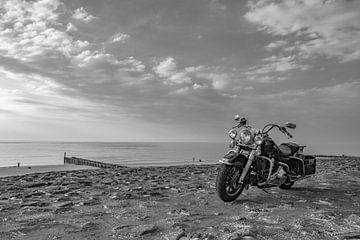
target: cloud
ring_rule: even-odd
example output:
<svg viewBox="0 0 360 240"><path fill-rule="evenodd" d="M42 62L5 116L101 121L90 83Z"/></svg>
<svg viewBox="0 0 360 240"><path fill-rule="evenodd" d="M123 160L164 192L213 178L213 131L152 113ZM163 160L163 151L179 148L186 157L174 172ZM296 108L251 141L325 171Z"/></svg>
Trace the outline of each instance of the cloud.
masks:
<svg viewBox="0 0 360 240"><path fill-rule="evenodd" d="M72 14L72 18L77 20L82 21L87 23L92 21L96 19L97 18L87 12L83 7L79 7L81 8L76 9L73 15Z"/></svg>
<svg viewBox="0 0 360 240"><path fill-rule="evenodd" d="M286 80L287 78L283 76L279 75L295 69L303 71L307 70L311 67L306 64L302 64L297 61L297 55L289 56L283 56L273 55L273 56L262 59L263 64L249 68L249 69L245 74L247 80L261 82L266 82Z"/></svg>
<svg viewBox="0 0 360 240"><path fill-rule="evenodd" d="M3 13L1 18L3 23L9 23L13 22L24 23L28 21L34 22L43 21L45 20L49 22L53 22L57 20L59 16L54 12L62 4L57 0L41 0L33 2L30 2L18 0L9 0L7 1L1 1L0 5L3 10Z"/></svg>
<svg viewBox="0 0 360 240"><path fill-rule="evenodd" d="M56 0L44 0L28 2L19 0L10 0L3 3L1 7L5 10L5 14L0 15L0 51L3 56L19 59L23 61L34 61L45 56L54 56L61 54L66 57L70 57L75 54L81 51L89 45L88 41L76 40L62 29L62 24L57 21L59 17L59 13L58 9L61 4ZM7 26L13 26L12 28Z"/></svg>
<svg viewBox="0 0 360 240"><path fill-rule="evenodd" d="M224 92L233 91L226 81L231 81L229 76L224 73L223 70L218 67L192 66L183 68L179 68L176 60L172 57L167 57L158 62L152 67L146 66L139 60L134 57L119 59L113 55L99 52L93 52L89 50L80 54L72 65L73 67L71 72L67 78L72 80L61 81L67 86L75 90L77 94L93 101L113 108L112 114L116 115L120 109L129 116L140 116L155 122L170 122L176 118L187 119L194 119L189 113L197 112L201 116L223 111L226 104L232 98L233 94L223 95Z"/></svg>
<svg viewBox="0 0 360 240"><path fill-rule="evenodd" d="M260 1L250 1L249 5L250 9L244 16L247 20L259 26L259 30L263 31L274 36L286 36L290 39L297 39L289 45L299 53L299 58L304 59L320 56L333 57L337 58L342 62L354 61L360 59L360 1L347 1L343 0L335 1L292 0L280 1L275 1L264 0Z"/></svg>
<svg viewBox="0 0 360 240"><path fill-rule="evenodd" d="M266 46L264 47L269 51L271 51L280 47L284 46L288 44L286 41L282 40L278 40L278 41L273 42L269 44Z"/></svg>
<svg viewBox="0 0 360 240"><path fill-rule="evenodd" d="M164 84L173 84L177 85L182 84L188 84L188 86L198 90L207 89L209 85L215 90L220 91L224 91L230 84L234 82L232 78L229 73L223 72L220 68L216 67L206 67L201 65L197 66L193 66L187 67L183 69L177 69L177 64L174 58L168 57L153 68L153 70L159 77L164 79Z"/></svg>
<svg viewBox="0 0 360 240"><path fill-rule="evenodd" d="M177 84L190 83L191 79L187 72L177 70L177 65L175 59L171 57L168 57L162 61L157 65L153 67L153 71L161 78L164 78L166 84Z"/></svg>
<svg viewBox="0 0 360 240"><path fill-rule="evenodd" d="M176 90L174 93L174 94L179 95L186 95L189 91L190 88L186 86L186 87L181 88Z"/></svg>
<svg viewBox="0 0 360 240"><path fill-rule="evenodd" d="M273 94L269 94L259 95L258 98L261 102L265 102L278 107L277 111L290 111L294 114L303 113L310 113L316 115L322 115L327 112L329 114L338 110L351 109L358 108L358 103L360 100L360 82L346 82L339 84L316 88L304 89L289 90Z"/></svg>
<svg viewBox="0 0 360 240"><path fill-rule="evenodd" d="M260 122L260 126L269 121L282 123L285 121L292 121L301 124L301 131L297 132L302 136L304 141L315 131L314 137L321 139L323 134L331 138L333 134L331 128L336 126L343 130L346 126L352 129L360 119L359 111L360 91L360 82L345 82L322 87L290 89L273 93L254 94L253 92L244 92L238 96L235 100L229 104L228 108L236 110L240 108L240 111L250 117L255 121Z"/></svg>
<svg viewBox="0 0 360 240"><path fill-rule="evenodd" d="M130 37L130 35L122 33L119 33L115 34L115 35L111 37L110 42L114 43L118 42L123 43L127 41Z"/></svg>
<svg viewBox="0 0 360 240"><path fill-rule="evenodd" d="M95 70L98 69L103 69L103 70L111 68L117 70L132 72L144 72L145 66L142 62L136 59L132 56L122 60L120 60L112 54L99 52L95 51L86 50L77 55L72 58L72 63L77 67Z"/></svg>
<svg viewBox="0 0 360 240"><path fill-rule="evenodd" d="M195 74L196 77L205 79L210 81L212 85L212 87L216 90L222 90L226 88L230 82L230 79L228 74L226 73L218 73L203 71L202 73L201 71Z"/></svg>
<svg viewBox="0 0 360 240"><path fill-rule="evenodd" d="M226 11L227 9L227 8L224 4L220 3L220 0L210 0L210 8L214 10L214 11L221 12Z"/></svg>
<svg viewBox="0 0 360 240"><path fill-rule="evenodd" d="M128 67L126 69L127 71L138 72L144 72L145 70L145 66L141 61L136 59L132 56L129 57L125 59L120 61L120 65Z"/></svg>
<svg viewBox="0 0 360 240"><path fill-rule="evenodd" d="M96 104L92 103L80 96L73 96L63 93L68 92L74 93L74 90L60 83L54 79L49 77L34 73L21 73L10 70L0 66L0 78L4 81L0 90L1 95L0 100L0 109L10 111L15 114L19 114L34 118L51 117L50 111L56 111L63 110L80 113L85 112L91 108L95 108Z"/></svg>
<svg viewBox="0 0 360 240"><path fill-rule="evenodd" d="M94 52L89 50L86 50L73 57L72 62L78 66L81 67L86 67L103 64L103 63L113 65L119 65L120 63L118 59L113 55L111 54L98 52Z"/></svg>
<svg viewBox="0 0 360 240"><path fill-rule="evenodd" d="M78 30L76 26L70 22L70 23L67 24L66 32L76 32Z"/></svg>
<svg viewBox="0 0 360 240"><path fill-rule="evenodd" d="M193 89L195 90L199 90L209 88L207 87L209 86L205 85L194 83L192 86Z"/></svg>
<svg viewBox="0 0 360 240"><path fill-rule="evenodd" d="M158 65L153 68L154 72L157 74L161 77L168 77L172 75L176 72L176 64L175 59L171 57L167 57L165 60L161 61Z"/></svg>

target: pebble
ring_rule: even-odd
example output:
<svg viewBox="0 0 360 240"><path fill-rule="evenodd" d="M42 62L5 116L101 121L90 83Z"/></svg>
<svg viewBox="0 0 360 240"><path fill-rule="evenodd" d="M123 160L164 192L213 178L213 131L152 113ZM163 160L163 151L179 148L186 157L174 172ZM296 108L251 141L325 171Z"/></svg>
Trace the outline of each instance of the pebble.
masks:
<svg viewBox="0 0 360 240"><path fill-rule="evenodd" d="M120 225L115 227L112 229L113 234L114 233L118 233L117 232L121 231L130 227L130 225Z"/></svg>
<svg viewBox="0 0 360 240"><path fill-rule="evenodd" d="M75 204L72 202L62 202L64 203L57 204L56 207L61 208L65 208L73 206Z"/></svg>
<svg viewBox="0 0 360 240"><path fill-rule="evenodd" d="M240 239L245 240L254 240L257 239L252 236L244 236Z"/></svg>
<svg viewBox="0 0 360 240"><path fill-rule="evenodd" d="M34 206L39 207L44 207L50 205L50 203L41 201L28 201L30 202L26 202L20 205L22 206L20 206L21 208L26 207L30 207Z"/></svg>
<svg viewBox="0 0 360 240"><path fill-rule="evenodd" d="M359 216L355 214L351 214L350 216L345 219L345 221L351 225L355 225L359 227L360 229L360 216Z"/></svg>
<svg viewBox="0 0 360 240"><path fill-rule="evenodd" d="M227 239L230 240L241 240L242 238L239 234L235 232L236 233L234 233Z"/></svg>
<svg viewBox="0 0 360 240"><path fill-rule="evenodd" d="M186 237L186 233L184 231L180 230L178 231L169 233L164 236L164 239L175 240L183 240L187 239Z"/></svg>
<svg viewBox="0 0 360 240"><path fill-rule="evenodd" d="M25 189L26 188L30 188L41 187L48 185L48 183L42 182L37 182L33 183L28 183L23 185Z"/></svg>
<svg viewBox="0 0 360 240"><path fill-rule="evenodd" d="M81 230L83 231L87 231L96 230L98 227L99 226L95 223L91 222L87 222L81 225Z"/></svg>
<svg viewBox="0 0 360 240"><path fill-rule="evenodd" d="M159 229L157 225L153 224L149 224L145 225L141 225L132 229L132 232L137 236L141 236L157 232Z"/></svg>

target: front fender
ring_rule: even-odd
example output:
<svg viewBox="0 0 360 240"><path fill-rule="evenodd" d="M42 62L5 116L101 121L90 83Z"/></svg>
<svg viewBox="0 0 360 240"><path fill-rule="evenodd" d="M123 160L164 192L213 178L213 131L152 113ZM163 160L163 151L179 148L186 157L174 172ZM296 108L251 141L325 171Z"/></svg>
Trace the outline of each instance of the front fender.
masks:
<svg viewBox="0 0 360 240"><path fill-rule="evenodd" d="M246 162L248 161L248 157L240 153L236 153L235 151L229 151L219 162L226 165L240 165L245 166Z"/></svg>

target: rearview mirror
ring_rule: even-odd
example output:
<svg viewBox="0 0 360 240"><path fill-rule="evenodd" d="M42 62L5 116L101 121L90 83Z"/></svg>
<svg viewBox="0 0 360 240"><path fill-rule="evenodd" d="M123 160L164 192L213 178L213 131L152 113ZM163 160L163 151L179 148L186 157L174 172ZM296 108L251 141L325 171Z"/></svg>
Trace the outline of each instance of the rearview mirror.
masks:
<svg viewBox="0 0 360 240"><path fill-rule="evenodd" d="M239 115L235 115L234 119L235 121L239 121L240 120L240 116Z"/></svg>
<svg viewBox="0 0 360 240"><path fill-rule="evenodd" d="M290 123L291 122L286 122L286 125L285 125L287 128L294 129L296 128L296 124Z"/></svg>

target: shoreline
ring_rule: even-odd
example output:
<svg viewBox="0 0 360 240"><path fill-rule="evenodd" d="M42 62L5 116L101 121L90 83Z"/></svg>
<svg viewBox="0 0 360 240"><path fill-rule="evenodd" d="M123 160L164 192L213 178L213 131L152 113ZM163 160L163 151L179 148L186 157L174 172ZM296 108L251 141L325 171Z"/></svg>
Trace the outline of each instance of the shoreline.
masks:
<svg viewBox="0 0 360 240"><path fill-rule="evenodd" d="M22 166L18 167L16 166L12 166L0 167L0 178L3 178L15 176L21 176L29 174L40 173L56 172L69 171L94 170L102 169L102 168L91 166L85 165L65 164L60 165L34 165ZM210 166L214 166L219 163L198 162L200 163L188 163L173 165L125 165L127 166L122 165L118 165L119 168L139 169L140 168L169 168L175 167ZM106 168L109 169L111 168Z"/></svg>
<svg viewBox="0 0 360 240"><path fill-rule="evenodd" d="M92 166L88 165L82 165L67 163L63 164L49 165L28 165L17 167L19 166L6 166L0 167L0 178L15 176L20 176L35 173L57 172L64 171L91 170L101 169L101 167ZM218 164L218 162L214 162L204 161L202 162L196 161L194 162L190 162L174 164L162 163L154 164L146 164L142 165L136 164L118 165L117 167L122 168L154 168L158 167L162 168L167 167L173 167L196 166L209 166L213 165L214 166ZM319 159L327 160L344 159L360 159L360 157L356 156L336 155L314 155ZM82 160L98 163L103 163L96 161L84 159Z"/></svg>

